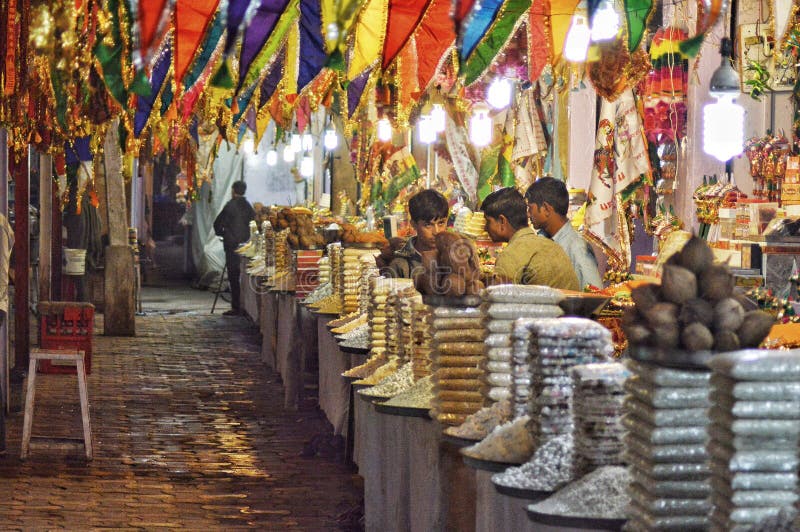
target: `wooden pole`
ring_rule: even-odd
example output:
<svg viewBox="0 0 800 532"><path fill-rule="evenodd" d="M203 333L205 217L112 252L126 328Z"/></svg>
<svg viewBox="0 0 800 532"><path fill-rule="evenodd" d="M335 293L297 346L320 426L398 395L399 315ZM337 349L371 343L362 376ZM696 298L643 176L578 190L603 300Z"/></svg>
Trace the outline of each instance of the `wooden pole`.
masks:
<svg viewBox="0 0 800 532"><path fill-rule="evenodd" d="M104 334L110 336L135 336L135 281L133 255L131 248L128 244L128 219L126 208L125 188L122 176L122 159L118 142L117 125L112 124L105 139L103 167L107 206L109 243L105 255L105 279Z"/></svg>
<svg viewBox="0 0 800 532"><path fill-rule="evenodd" d="M60 198L58 194L58 185L53 181L49 186L51 193L51 216L50 218L52 226L51 237L51 253L50 294L53 301L60 301L62 298L62 214L60 204Z"/></svg>
<svg viewBox="0 0 800 532"><path fill-rule="evenodd" d="M38 292L40 301L52 301L51 288L52 252L53 226L53 197L52 160L50 155L40 154L39 159L39 196L40 206L39 211L40 215L39 232L39 261Z"/></svg>
<svg viewBox="0 0 800 532"><path fill-rule="evenodd" d="M24 372L28 366L30 345L29 276L30 251L29 246L29 182L28 153L27 149L13 154L9 158L10 173L14 181L14 210L15 214L14 229L14 275L15 287L14 291L15 327L15 371Z"/></svg>

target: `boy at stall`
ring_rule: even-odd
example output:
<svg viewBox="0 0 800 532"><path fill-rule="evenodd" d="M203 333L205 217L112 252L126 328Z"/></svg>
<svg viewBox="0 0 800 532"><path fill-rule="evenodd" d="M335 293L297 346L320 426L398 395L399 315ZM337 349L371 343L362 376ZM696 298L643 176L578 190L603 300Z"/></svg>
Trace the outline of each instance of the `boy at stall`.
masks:
<svg viewBox="0 0 800 532"><path fill-rule="evenodd" d="M597 287L602 287L602 282L598 269L597 261L591 248L581 235L576 232L567 218L567 214L569 206L569 194L564 182L552 177L542 177L529 186L525 194L529 218L533 227L561 246L569 257L575 270L581 288L591 285Z"/></svg>
<svg viewBox="0 0 800 532"><path fill-rule="evenodd" d="M494 272L496 282L532 285L544 285L562 289L579 290L578 279L569 258L564 250L553 241L538 235L528 226L527 206L523 197L514 187L508 187L494 192L485 198L481 207L486 219L486 231L494 242L508 242L507 246L500 254L497 259Z"/></svg>
<svg viewBox="0 0 800 532"><path fill-rule="evenodd" d="M392 260L382 272L385 276L397 278L415 278L426 270L423 265L426 256L431 259L436 257L436 235L446 231L449 212L449 205L445 197L434 189L425 189L412 196L408 202L408 209L411 221L411 225L416 235L408 239L403 247L394 252Z"/></svg>

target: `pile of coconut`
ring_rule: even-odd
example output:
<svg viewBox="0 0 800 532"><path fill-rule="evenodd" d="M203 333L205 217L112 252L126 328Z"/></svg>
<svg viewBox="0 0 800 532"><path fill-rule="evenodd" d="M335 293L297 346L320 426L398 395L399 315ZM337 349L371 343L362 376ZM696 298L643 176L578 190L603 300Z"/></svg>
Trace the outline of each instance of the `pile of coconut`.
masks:
<svg viewBox="0 0 800 532"><path fill-rule="evenodd" d="M661 284L642 284L631 291L635 307L626 311L623 320L623 328L631 345L655 346L668 349L681 348L691 351L711 350L718 351L728 351L746 348L757 347L768 334L775 321L773 316L761 310L745 311L742 303L746 303L742 296L734 293L734 277L726 264L713 263L713 252L702 238L693 236L680 251L668 259L663 268Z"/></svg>

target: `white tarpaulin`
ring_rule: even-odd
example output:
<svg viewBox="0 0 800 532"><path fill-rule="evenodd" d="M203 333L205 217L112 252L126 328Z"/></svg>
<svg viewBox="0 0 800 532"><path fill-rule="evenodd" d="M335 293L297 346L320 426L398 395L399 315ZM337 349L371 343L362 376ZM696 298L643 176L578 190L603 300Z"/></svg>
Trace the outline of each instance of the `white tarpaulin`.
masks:
<svg viewBox="0 0 800 532"><path fill-rule="evenodd" d="M223 269L225 261L222 243L214 233L213 224L216 217L231 197L231 187L234 182L241 179L243 172L247 188L246 197L251 204L259 202L265 205L292 205L296 203L297 194L293 176L290 171L291 163L285 163L280 155L277 164L272 167L266 165L266 153L271 149L274 136L274 125L270 124L256 154L247 140L243 141L241 149L237 152L235 145L222 142L218 148L218 154L213 165L213 179L204 183L191 207L192 237L192 256L197 269L200 284L209 285ZM283 145L277 144L278 153L282 155Z"/></svg>

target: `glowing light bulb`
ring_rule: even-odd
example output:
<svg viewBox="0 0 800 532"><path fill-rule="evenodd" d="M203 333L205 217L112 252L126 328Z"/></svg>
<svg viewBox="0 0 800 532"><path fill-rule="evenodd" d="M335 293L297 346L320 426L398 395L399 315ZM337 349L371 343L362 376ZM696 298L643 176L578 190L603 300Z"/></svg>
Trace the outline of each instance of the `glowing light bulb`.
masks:
<svg viewBox="0 0 800 532"><path fill-rule="evenodd" d="M588 50L591 38L591 32L586 17L582 14L574 13L572 23L566 38L564 48L564 56L567 61L574 62L585 62L588 54Z"/></svg>
<svg viewBox="0 0 800 532"><path fill-rule="evenodd" d="M717 101L705 105L703 111L703 146L704 152L715 157L720 161L725 162L742 153L744 142L744 109L734 102L736 94L722 94L717 96Z"/></svg>
<svg viewBox="0 0 800 532"><path fill-rule="evenodd" d="M442 104L433 104L430 115L431 117L433 126L436 133L441 133L445 131L446 127L446 113Z"/></svg>
<svg viewBox="0 0 800 532"><path fill-rule="evenodd" d="M338 146L338 138L335 130L331 128L331 129L326 130L323 141L324 142L324 146L326 150L331 151L335 150Z"/></svg>
<svg viewBox="0 0 800 532"><path fill-rule="evenodd" d="M612 0L602 0L597 8L592 19L591 30L591 39L595 42L611 40L617 36L620 26L620 18L614 7Z"/></svg>
<svg viewBox="0 0 800 532"><path fill-rule="evenodd" d="M418 124L419 141L425 144L430 144L436 141L437 135L431 115L421 115Z"/></svg>
<svg viewBox="0 0 800 532"><path fill-rule="evenodd" d="M302 136L296 133L292 134L290 144L292 150L297 153L301 151L302 147Z"/></svg>
<svg viewBox="0 0 800 532"><path fill-rule="evenodd" d="M512 85L509 79L501 77L494 79L490 85L487 92L487 101L494 109L502 109L506 107L511 103L512 91Z"/></svg>
<svg viewBox="0 0 800 532"><path fill-rule="evenodd" d="M295 158L295 152L290 143L290 145L285 145L283 152L283 158L285 162L293 162Z"/></svg>
<svg viewBox="0 0 800 532"><path fill-rule="evenodd" d="M307 133L302 135L302 150L305 151L310 151L313 147L313 136Z"/></svg>
<svg viewBox="0 0 800 532"><path fill-rule="evenodd" d="M470 120L470 138L473 144L478 147L484 147L490 144L492 139L492 133L493 125L490 117L488 107L477 105L473 111L473 115Z"/></svg>
<svg viewBox="0 0 800 532"><path fill-rule="evenodd" d="M275 149L271 149L267 152L266 157L266 162L268 166L275 166L277 163L278 155L276 150Z"/></svg>
<svg viewBox="0 0 800 532"><path fill-rule="evenodd" d="M313 158L310 156L304 156L301 161L300 170L300 174L304 177L312 177L314 169L313 164Z"/></svg>
<svg viewBox="0 0 800 532"><path fill-rule="evenodd" d="M383 142L388 142L392 140L392 126L390 122L387 118L381 118L377 123L377 135L379 140Z"/></svg>

